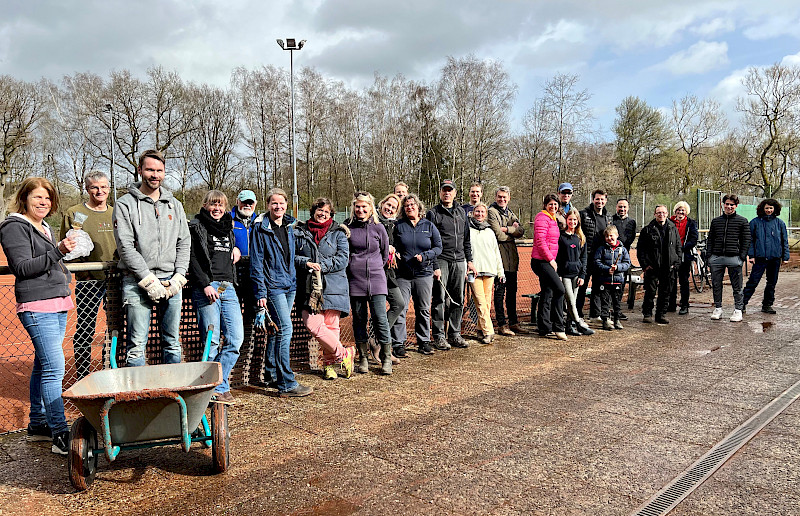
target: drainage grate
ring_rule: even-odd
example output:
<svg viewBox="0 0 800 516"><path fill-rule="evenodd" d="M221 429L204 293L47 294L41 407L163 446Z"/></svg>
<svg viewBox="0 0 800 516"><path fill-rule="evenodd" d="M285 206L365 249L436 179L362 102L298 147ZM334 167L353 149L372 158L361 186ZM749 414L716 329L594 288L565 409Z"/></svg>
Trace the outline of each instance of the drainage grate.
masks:
<svg viewBox="0 0 800 516"><path fill-rule="evenodd" d="M794 401L800 396L800 380L763 408L746 422L737 428L666 486L652 497L632 514L641 516L653 516L666 515L709 477L730 457Z"/></svg>

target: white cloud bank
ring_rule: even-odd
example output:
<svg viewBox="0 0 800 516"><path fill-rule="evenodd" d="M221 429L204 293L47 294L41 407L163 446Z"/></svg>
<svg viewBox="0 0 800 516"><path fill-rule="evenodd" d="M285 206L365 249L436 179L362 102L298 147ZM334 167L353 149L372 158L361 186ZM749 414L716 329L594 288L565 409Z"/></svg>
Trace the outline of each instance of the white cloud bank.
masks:
<svg viewBox="0 0 800 516"><path fill-rule="evenodd" d="M726 42L714 42L700 41L686 49L672 55L655 68L665 69L676 75L700 74L726 66L729 62L728 55L728 46Z"/></svg>

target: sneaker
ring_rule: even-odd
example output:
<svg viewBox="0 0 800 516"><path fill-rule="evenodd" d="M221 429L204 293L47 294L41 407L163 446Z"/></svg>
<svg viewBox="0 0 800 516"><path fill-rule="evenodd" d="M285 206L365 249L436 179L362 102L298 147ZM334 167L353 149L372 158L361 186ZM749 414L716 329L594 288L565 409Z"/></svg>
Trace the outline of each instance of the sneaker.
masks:
<svg viewBox="0 0 800 516"><path fill-rule="evenodd" d="M328 380L335 380L338 376L335 370L335 368L333 364L328 364L330 365L325 365L323 371L323 379Z"/></svg>
<svg viewBox="0 0 800 516"><path fill-rule="evenodd" d="M681 307L678 313L678 315L685 315L689 313L689 308L687 307Z"/></svg>
<svg viewBox="0 0 800 516"><path fill-rule="evenodd" d="M463 338L459 333L449 338L449 343L452 347L459 348L468 348L469 345Z"/></svg>
<svg viewBox="0 0 800 516"><path fill-rule="evenodd" d="M492 344L493 339L494 335L492 334L485 334L481 340L481 343L488 345Z"/></svg>
<svg viewBox="0 0 800 516"><path fill-rule="evenodd" d="M650 315L643 315L643 317L642 322L645 323L649 324L653 322L652 316Z"/></svg>
<svg viewBox="0 0 800 516"><path fill-rule="evenodd" d="M761 310L763 313L770 314L777 314L777 311L771 306L763 306Z"/></svg>
<svg viewBox="0 0 800 516"><path fill-rule="evenodd" d="M603 323L603 321L601 317L590 317L588 322L595 324L602 325Z"/></svg>
<svg viewBox="0 0 800 516"><path fill-rule="evenodd" d="M614 326L612 322L607 318L603 319L602 320L602 329L605 330L613 330Z"/></svg>
<svg viewBox="0 0 800 516"><path fill-rule="evenodd" d="M564 332L556 331L558 332L554 332L555 337L559 340L563 341L567 341L569 339L568 338L565 332Z"/></svg>
<svg viewBox="0 0 800 516"><path fill-rule="evenodd" d="M216 393L216 397L215 402L220 403L231 405L235 403L235 399L229 390L222 393Z"/></svg>
<svg viewBox="0 0 800 516"><path fill-rule="evenodd" d="M432 355L434 352L431 346L430 342L424 341L423 341L419 343L418 348L419 353L426 355Z"/></svg>
<svg viewBox="0 0 800 516"><path fill-rule="evenodd" d="M594 330L590 328L584 323L583 325L578 325L578 332L583 335L587 336L592 335L596 332Z"/></svg>
<svg viewBox="0 0 800 516"><path fill-rule="evenodd" d="M729 320L732 322L741 322L743 317L742 311L740 310L735 309Z"/></svg>
<svg viewBox="0 0 800 516"><path fill-rule="evenodd" d="M711 318L711 320L719 320L721 317L723 312L722 308L715 308L712 313Z"/></svg>
<svg viewBox="0 0 800 516"><path fill-rule="evenodd" d="M345 347L345 355L341 363L339 364L340 374L346 378L351 378L354 368L355 349L352 347Z"/></svg>
<svg viewBox="0 0 800 516"><path fill-rule="evenodd" d="M443 336L438 336L440 337L436 337L433 346L436 350L445 351L451 349L451 346Z"/></svg>
<svg viewBox="0 0 800 516"><path fill-rule="evenodd" d="M577 328L574 324L573 324L569 324L565 330L565 333L569 336L579 336L583 334Z"/></svg>
<svg viewBox="0 0 800 516"><path fill-rule="evenodd" d="M27 441L32 442L36 442L51 441L53 437L50 427L45 423L40 425L38 424L29 423L27 427Z"/></svg>
<svg viewBox="0 0 800 516"><path fill-rule="evenodd" d="M498 333L501 335L506 336L515 336L516 334L511 330L510 330L508 326L504 325L498 329Z"/></svg>
<svg viewBox="0 0 800 516"><path fill-rule="evenodd" d="M283 398L294 397L302 397L310 395L313 391L313 388L299 384L294 388L287 391L279 392L279 396Z"/></svg>
<svg viewBox="0 0 800 516"><path fill-rule="evenodd" d="M620 313L618 318L620 319L618 320L628 320L628 316L626 314L622 313Z"/></svg>
<svg viewBox="0 0 800 516"><path fill-rule="evenodd" d="M620 330L624 329L624 327L620 320L618 319L617 318L614 322L614 327L616 330Z"/></svg>
<svg viewBox="0 0 800 516"><path fill-rule="evenodd" d="M400 358L407 358L408 356L405 345L405 343L400 343L402 344L393 345L393 356Z"/></svg>
<svg viewBox="0 0 800 516"><path fill-rule="evenodd" d="M664 316L658 315L657 315L655 319L656 324L660 324L664 325L669 324L669 322Z"/></svg>
<svg viewBox="0 0 800 516"><path fill-rule="evenodd" d="M52 446L51 451L56 454L63 455L65 456L69 454L69 432L64 431L57 434L52 438Z"/></svg>

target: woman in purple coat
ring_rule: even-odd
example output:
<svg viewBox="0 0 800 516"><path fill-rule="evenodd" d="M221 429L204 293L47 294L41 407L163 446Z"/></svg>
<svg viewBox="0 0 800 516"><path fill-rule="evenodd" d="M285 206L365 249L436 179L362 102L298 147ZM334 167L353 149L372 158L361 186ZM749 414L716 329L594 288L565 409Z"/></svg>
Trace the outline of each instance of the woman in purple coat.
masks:
<svg viewBox="0 0 800 516"><path fill-rule="evenodd" d="M357 369L359 373L368 373L368 311L370 312L376 341L380 346L381 374L392 374L391 349L391 340L386 310L387 284L384 266L389 257L389 242L386 230L376 217L374 197L366 192L357 192L352 203L352 216L348 225L350 229L350 256L347 271L350 293L350 301L353 317L353 330L360 357Z"/></svg>

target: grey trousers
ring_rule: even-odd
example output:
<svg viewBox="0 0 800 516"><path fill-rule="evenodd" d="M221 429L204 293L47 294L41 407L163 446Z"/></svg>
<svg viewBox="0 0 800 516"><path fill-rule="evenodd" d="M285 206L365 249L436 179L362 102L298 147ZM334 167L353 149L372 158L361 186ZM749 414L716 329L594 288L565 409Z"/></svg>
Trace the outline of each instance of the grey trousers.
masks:
<svg viewBox="0 0 800 516"><path fill-rule="evenodd" d="M409 280L398 277L396 281L403 296L403 309L391 329L391 336L393 343L404 343L407 337L406 316L410 300L413 299L415 310L415 329L417 344L424 342L430 342L430 310L433 280L433 276L425 276Z"/></svg>
<svg viewBox="0 0 800 516"><path fill-rule="evenodd" d="M578 291L577 282L578 277L572 278L562 277L561 280L565 288L566 314L569 320L573 322L578 322L580 319L576 305L577 291Z"/></svg>
<svg viewBox="0 0 800 516"><path fill-rule="evenodd" d="M723 278L726 270L727 269L733 291L735 309L740 310L744 309L743 288L743 273L742 269L743 261L737 256L732 257L712 255L709 260L709 265L711 272L714 304L717 309L722 307Z"/></svg>
<svg viewBox="0 0 800 516"><path fill-rule="evenodd" d="M432 322L433 338L445 337L445 322L448 322L447 337L452 337L460 335L465 291L466 262L450 262L443 260L438 260L438 265L441 271L441 282L434 280L433 289ZM450 302L442 287L442 282L446 287L448 292L455 303Z"/></svg>
<svg viewBox="0 0 800 516"><path fill-rule="evenodd" d="M398 345L404 343L406 339L406 331L403 327L399 333L395 331L395 324L399 317L404 314L408 307L408 301L404 299L403 294L399 286L388 288L387 301L389 305L387 316L388 324L391 329L392 343Z"/></svg>

